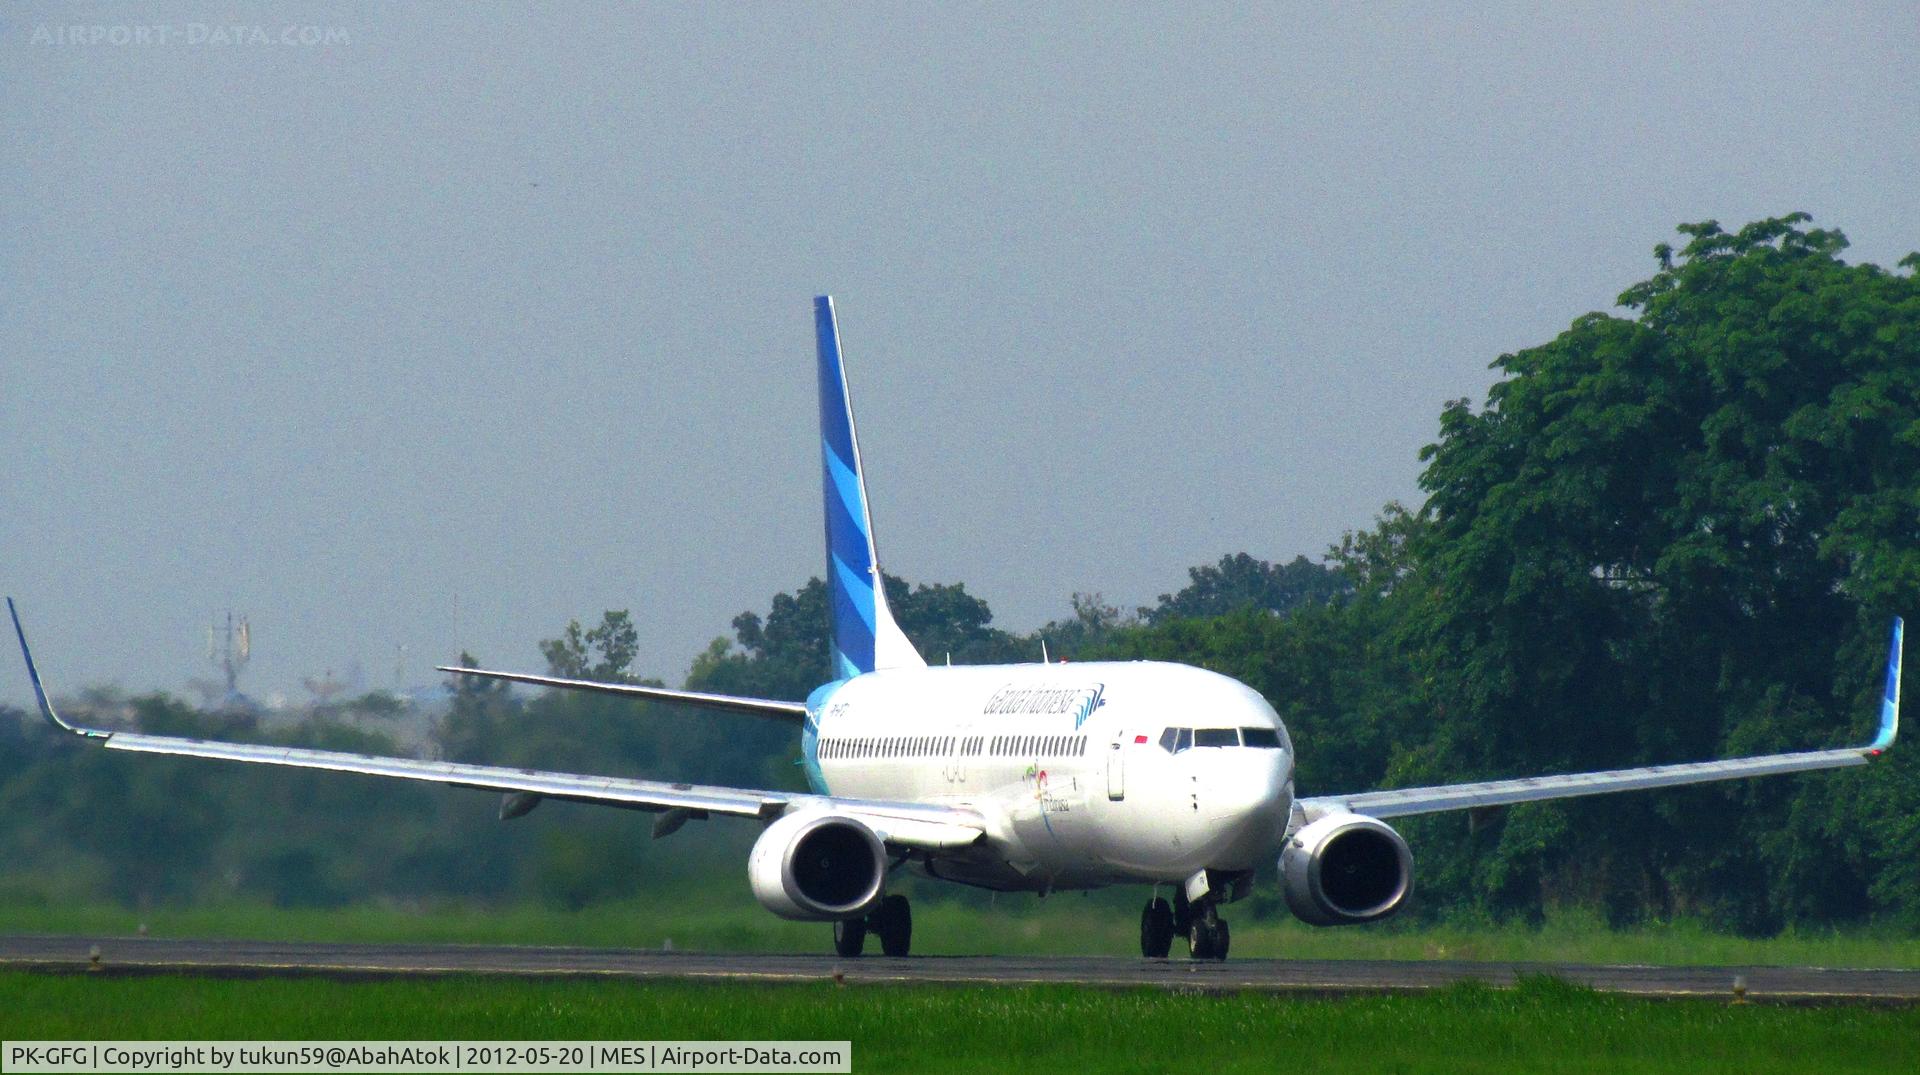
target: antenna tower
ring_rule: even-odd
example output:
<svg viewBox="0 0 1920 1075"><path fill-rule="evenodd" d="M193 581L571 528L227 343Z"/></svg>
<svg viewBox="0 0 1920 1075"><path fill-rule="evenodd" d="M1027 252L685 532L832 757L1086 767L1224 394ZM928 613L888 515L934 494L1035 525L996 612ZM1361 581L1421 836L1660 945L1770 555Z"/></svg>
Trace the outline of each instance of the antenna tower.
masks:
<svg viewBox="0 0 1920 1075"><path fill-rule="evenodd" d="M207 633L207 659L224 674L227 698L231 699L237 695L237 677L250 660L250 629L247 618L243 615L237 619L230 609L226 614L224 632L220 632L217 625L209 625Z"/></svg>

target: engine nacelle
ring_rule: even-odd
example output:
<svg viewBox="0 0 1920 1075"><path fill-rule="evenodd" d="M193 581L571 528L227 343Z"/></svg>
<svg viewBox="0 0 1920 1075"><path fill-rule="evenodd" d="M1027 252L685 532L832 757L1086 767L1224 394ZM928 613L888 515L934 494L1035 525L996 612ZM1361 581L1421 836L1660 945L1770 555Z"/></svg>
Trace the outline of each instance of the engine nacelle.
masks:
<svg viewBox="0 0 1920 1075"><path fill-rule="evenodd" d="M750 852L748 868L752 892L762 905L782 918L813 921L847 919L861 914L880 897L887 870L885 846L873 829L855 818L827 813L800 813L780 818L765 830Z"/></svg>
<svg viewBox="0 0 1920 1075"><path fill-rule="evenodd" d="M1387 917L1402 907L1412 887L1412 858L1407 843L1394 829L1377 819L1349 812L1325 816L1300 829L1287 841L1280 858L1281 881L1288 906L1297 917L1310 924L1319 926L1365 923Z"/></svg>

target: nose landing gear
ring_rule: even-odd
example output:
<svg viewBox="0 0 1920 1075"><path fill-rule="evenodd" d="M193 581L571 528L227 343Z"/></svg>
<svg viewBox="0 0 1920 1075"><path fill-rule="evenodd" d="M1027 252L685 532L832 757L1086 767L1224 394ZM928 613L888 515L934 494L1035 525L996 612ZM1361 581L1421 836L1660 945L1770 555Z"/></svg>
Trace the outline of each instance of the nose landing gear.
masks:
<svg viewBox="0 0 1920 1075"><path fill-rule="evenodd" d="M868 932L875 934L880 941L883 955L904 957L909 954L912 929L910 906L906 897L898 894L885 896L870 914L862 917L833 922L834 948L837 955L848 958L861 956Z"/></svg>
<svg viewBox="0 0 1920 1075"><path fill-rule="evenodd" d="M833 922L833 937L835 954L850 958L861 956L868 930L866 916Z"/></svg>
<svg viewBox="0 0 1920 1075"><path fill-rule="evenodd" d="M1218 916L1218 900L1210 893L1196 904L1188 900L1182 887L1175 886L1173 903L1155 896L1143 909L1141 925L1141 952L1145 958L1166 958L1170 953L1173 937L1178 934L1186 937L1192 959L1225 960L1230 944L1230 933L1227 922Z"/></svg>
<svg viewBox="0 0 1920 1075"><path fill-rule="evenodd" d="M1224 960L1228 953L1230 937L1228 923L1218 917L1216 905L1211 900L1193 914L1188 933L1191 957L1197 959Z"/></svg>

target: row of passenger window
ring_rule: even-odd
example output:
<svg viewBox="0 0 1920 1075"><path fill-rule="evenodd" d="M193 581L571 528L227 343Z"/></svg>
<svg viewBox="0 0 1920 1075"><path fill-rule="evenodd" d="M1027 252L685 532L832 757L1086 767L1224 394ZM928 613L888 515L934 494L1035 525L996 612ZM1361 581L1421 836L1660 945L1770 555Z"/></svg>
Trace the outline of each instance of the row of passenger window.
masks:
<svg viewBox="0 0 1920 1075"><path fill-rule="evenodd" d="M953 750L954 737L934 736L917 736L913 737L859 737L822 739L819 744L819 757L829 759L852 758L904 758L944 756Z"/></svg>
<svg viewBox="0 0 1920 1075"><path fill-rule="evenodd" d="M1272 728L1169 728L1164 730L1158 744L1168 752L1176 754L1195 747L1235 747L1242 746L1277 750L1281 746L1277 731Z"/></svg>
<svg viewBox="0 0 1920 1075"><path fill-rule="evenodd" d="M917 736L913 737L869 737L823 738L819 743L819 757L826 759L870 758L937 758L947 756L955 751L956 738L947 736ZM1025 735L1021 736L971 736L958 741L958 753L964 756L1031 756L1054 757L1085 755L1088 737L1081 735L1061 735L1043 736Z"/></svg>
<svg viewBox="0 0 1920 1075"><path fill-rule="evenodd" d="M988 753L999 756L1035 756L1056 757L1085 755L1088 737L1080 735L1028 736L993 736L988 743Z"/></svg>

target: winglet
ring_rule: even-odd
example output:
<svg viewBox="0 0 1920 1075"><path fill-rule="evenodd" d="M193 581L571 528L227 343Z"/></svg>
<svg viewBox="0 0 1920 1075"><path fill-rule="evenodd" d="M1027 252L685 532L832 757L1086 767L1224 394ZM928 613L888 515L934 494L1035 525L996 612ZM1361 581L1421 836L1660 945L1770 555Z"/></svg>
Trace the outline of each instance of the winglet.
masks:
<svg viewBox="0 0 1920 1075"><path fill-rule="evenodd" d="M1881 708L1881 719L1877 738L1866 748L1876 755L1888 748L1894 743L1898 728L1903 640L1903 620L1897 616L1893 622L1885 688Z"/></svg>
<svg viewBox="0 0 1920 1075"><path fill-rule="evenodd" d="M46 693L31 654L12 597L7 597L7 603L34 693L43 717L52 725L66 732L91 738L107 738L111 733L77 727L69 724L57 715Z"/></svg>

